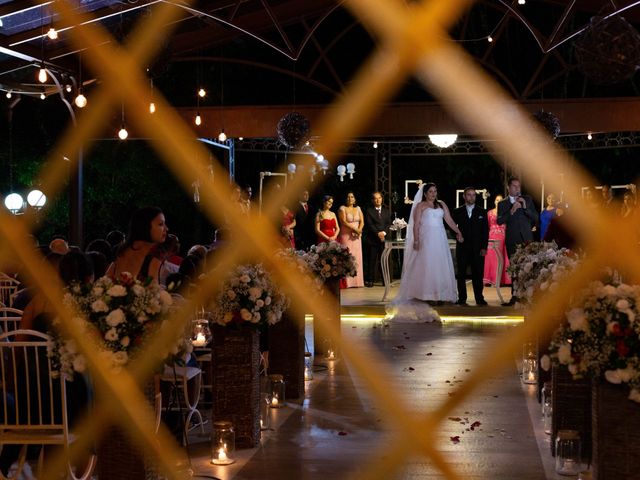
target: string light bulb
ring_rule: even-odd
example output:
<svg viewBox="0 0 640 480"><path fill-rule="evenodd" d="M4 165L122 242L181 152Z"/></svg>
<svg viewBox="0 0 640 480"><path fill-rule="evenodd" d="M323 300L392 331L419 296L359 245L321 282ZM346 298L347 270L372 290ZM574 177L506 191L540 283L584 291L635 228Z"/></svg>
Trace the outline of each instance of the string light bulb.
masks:
<svg viewBox="0 0 640 480"><path fill-rule="evenodd" d="M47 99L46 98L46 97L45 93L41 93L40 95L40 99L43 100Z"/></svg>
<svg viewBox="0 0 640 480"><path fill-rule="evenodd" d="M72 86L69 84L68 83L65 87L66 92L69 93L72 91Z"/></svg>
<svg viewBox="0 0 640 480"><path fill-rule="evenodd" d="M120 139L121 140L126 140L128 137L128 132L126 129L124 123L121 128L118 132L118 136Z"/></svg>
<svg viewBox="0 0 640 480"><path fill-rule="evenodd" d="M375 141L373 143L373 148L376 149L378 148L378 143L379 142Z"/></svg>
<svg viewBox="0 0 640 480"><path fill-rule="evenodd" d="M84 108L87 104L87 99L83 94L81 90L80 90L74 101L75 105L79 108Z"/></svg>
<svg viewBox="0 0 640 480"><path fill-rule="evenodd" d="M12 97L12 92L10 89L8 92L7 90L6 97L7 99L11 99Z"/></svg>
<svg viewBox="0 0 640 480"><path fill-rule="evenodd" d="M493 41L493 39L491 35L490 34L487 38L487 41L490 43L494 42Z"/></svg>
<svg viewBox="0 0 640 480"><path fill-rule="evenodd" d="M518 4L520 5L524 5L526 2L526 0L518 0Z"/></svg>
<svg viewBox="0 0 640 480"><path fill-rule="evenodd" d="M45 65L41 65L41 67L39 70L38 75L38 79L40 83L46 83L48 78L47 72L45 67L43 66Z"/></svg>
<svg viewBox="0 0 640 480"><path fill-rule="evenodd" d="M196 126L200 126L202 124L202 120L200 115L199 112L197 112L195 117L194 122Z"/></svg>
<svg viewBox="0 0 640 480"><path fill-rule="evenodd" d="M156 111L156 106L154 102L150 102L149 107L149 112L150 114L154 114Z"/></svg>
<svg viewBox="0 0 640 480"><path fill-rule="evenodd" d="M55 28L51 27L47 32L47 36L50 40L54 40L58 39L58 33Z"/></svg>
<svg viewBox="0 0 640 480"><path fill-rule="evenodd" d="M198 96L202 98L204 98L206 95L206 90L204 88L200 88L198 91Z"/></svg>
<svg viewBox="0 0 640 480"><path fill-rule="evenodd" d="M218 141L221 143L223 143L227 141L227 136L224 131L224 129L223 128L218 136Z"/></svg>
<svg viewBox="0 0 640 480"><path fill-rule="evenodd" d="M588 140L592 140L593 137L591 132L588 132L587 137Z"/></svg>

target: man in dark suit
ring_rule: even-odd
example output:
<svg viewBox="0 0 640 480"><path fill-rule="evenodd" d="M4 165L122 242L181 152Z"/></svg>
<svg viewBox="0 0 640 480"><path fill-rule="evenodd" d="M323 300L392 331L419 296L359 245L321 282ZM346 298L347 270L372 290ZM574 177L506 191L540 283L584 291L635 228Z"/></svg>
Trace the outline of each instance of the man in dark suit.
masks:
<svg viewBox="0 0 640 480"><path fill-rule="evenodd" d="M301 195L295 209L295 218L296 224L294 231L296 249L301 250L306 250L316 243L315 224L315 211L309 203L309 190L304 190Z"/></svg>
<svg viewBox="0 0 640 480"><path fill-rule="evenodd" d="M463 242L456 242L458 305L467 305L466 273L469 266L471 267L472 283L476 305L488 305L483 296L483 284L484 262L488 244L488 223L486 210L475 204L476 198L475 187L466 187L463 196L466 204L452 211L452 217L462 234Z"/></svg>
<svg viewBox="0 0 640 480"><path fill-rule="evenodd" d="M364 215L364 228L365 234L364 239L365 255L368 261L365 265L364 278L366 287L372 287L375 280L376 274L380 269L380 259L385 243L385 238L388 233L391 223L390 212L382 207L383 199L382 194L377 191L372 194L372 206L367 208Z"/></svg>
<svg viewBox="0 0 640 480"><path fill-rule="evenodd" d="M538 224L538 214L534 206L532 198L528 195L522 195L520 180L512 176L508 182L508 190L509 196L503 200L498 204L497 221L498 225L506 225L505 243L507 254L510 259L515 252L517 245L527 243L533 241L533 235L532 228ZM512 295L511 300L506 305L513 305L518 299Z"/></svg>

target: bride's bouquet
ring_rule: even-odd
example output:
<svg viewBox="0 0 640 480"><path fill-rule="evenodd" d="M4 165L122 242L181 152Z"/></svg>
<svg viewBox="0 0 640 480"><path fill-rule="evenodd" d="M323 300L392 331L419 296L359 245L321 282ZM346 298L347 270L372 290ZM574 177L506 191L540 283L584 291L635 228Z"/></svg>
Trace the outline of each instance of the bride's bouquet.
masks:
<svg viewBox="0 0 640 480"><path fill-rule="evenodd" d="M405 218L395 218L392 223L389 229L396 232L396 239L398 240L402 240L401 235L401 230L407 228L407 222L403 219Z"/></svg>

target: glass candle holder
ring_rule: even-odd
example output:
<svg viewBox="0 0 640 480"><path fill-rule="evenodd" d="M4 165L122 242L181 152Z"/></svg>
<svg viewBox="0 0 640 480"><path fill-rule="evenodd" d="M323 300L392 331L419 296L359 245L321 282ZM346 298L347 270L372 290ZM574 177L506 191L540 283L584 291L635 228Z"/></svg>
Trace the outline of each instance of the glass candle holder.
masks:
<svg viewBox="0 0 640 480"><path fill-rule="evenodd" d="M537 384L537 347L534 342L524 343L523 349L522 370L522 381L526 384Z"/></svg>
<svg viewBox="0 0 640 480"><path fill-rule="evenodd" d="M552 432L552 416L553 410L551 404L545 404L543 407L543 423L544 433L550 435Z"/></svg>
<svg viewBox="0 0 640 480"><path fill-rule="evenodd" d="M210 342L212 337L208 319L204 318L200 318L192 321L192 329L191 340L193 347L204 347Z"/></svg>
<svg viewBox="0 0 640 480"><path fill-rule="evenodd" d="M211 463L217 465L229 465L235 462L234 456L235 448L235 434L233 424L228 421L217 421L212 423Z"/></svg>
<svg viewBox="0 0 640 480"><path fill-rule="evenodd" d="M304 363L305 363L304 372L304 379L305 381L309 381L313 379L313 358L310 352L305 352Z"/></svg>
<svg viewBox="0 0 640 480"><path fill-rule="evenodd" d="M324 358L327 360L336 360L337 358L337 351L332 341L327 339L324 343Z"/></svg>
<svg viewBox="0 0 640 480"><path fill-rule="evenodd" d="M260 409L260 430L268 430L270 427L270 410L271 398L270 394L261 394Z"/></svg>
<svg viewBox="0 0 640 480"><path fill-rule="evenodd" d="M269 375L270 385L270 408L283 408L285 405L285 385L283 375L277 374Z"/></svg>
<svg viewBox="0 0 640 480"><path fill-rule="evenodd" d="M581 440L578 432L574 430L559 430L556 439L556 462L555 467L556 473L561 475L574 476L578 475L582 469L581 466Z"/></svg>
<svg viewBox="0 0 640 480"><path fill-rule="evenodd" d="M545 382L541 391L541 408L544 416L545 408L547 406L552 406L552 386L551 382Z"/></svg>

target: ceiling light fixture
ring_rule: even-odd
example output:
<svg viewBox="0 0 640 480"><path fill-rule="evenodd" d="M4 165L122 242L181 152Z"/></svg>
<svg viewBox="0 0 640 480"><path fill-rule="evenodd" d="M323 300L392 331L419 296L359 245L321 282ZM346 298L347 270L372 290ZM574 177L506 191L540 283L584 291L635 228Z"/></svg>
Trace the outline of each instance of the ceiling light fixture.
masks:
<svg viewBox="0 0 640 480"><path fill-rule="evenodd" d="M200 115L199 112L197 112L195 117L194 122L196 126L200 126L202 124L202 120Z"/></svg>
<svg viewBox="0 0 640 480"><path fill-rule="evenodd" d="M197 93L199 97L204 98L206 95L206 90L204 88L200 88Z"/></svg>
<svg viewBox="0 0 640 480"><path fill-rule="evenodd" d="M46 68L45 67L42 63L38 73L38 81L43 84L47 82L48 77Z"/></svg>
<svg viewBox="0 0 640 480"><path fill-rule="evenodd" d="M448 148L456 142L458 135L456 134L429 134L428 136L431 143L440 148Z"/></svg>
<svg viewBox="0 0 640 480"><path fill-rule="evenodd" d="M51 27L47 32L47 36L50 40L54 40L58 39L58 33L55 28Z"/></svg>

